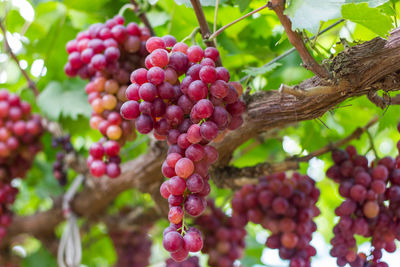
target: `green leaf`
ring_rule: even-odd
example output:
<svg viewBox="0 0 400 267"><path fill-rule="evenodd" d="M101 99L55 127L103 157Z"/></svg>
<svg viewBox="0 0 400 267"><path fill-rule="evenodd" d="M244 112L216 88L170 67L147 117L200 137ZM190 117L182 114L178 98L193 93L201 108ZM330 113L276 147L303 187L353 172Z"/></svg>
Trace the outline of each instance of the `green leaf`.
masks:
<svg viewBox="0 0 400 267"><path fill-rule="evenodd" d="M377 7L382 5L387 2L389 2L389 0L346 0L346 3L369 3L367 4L371 7Z"/></svg>
<svg viewBox="0 0 400 267"><path fill-rule="evenodd" d="M71 8L69 8L67 14L69 18L71 21L72 26L75 28L80 29L85 28L83 27L89 23L87 22L94 23L97 21L90 18L90 13L84 12L80 10L76 10Z"/></svg>
<svg viewBox="0 0 400 267"><path fill-rule="evenodd" d="M164 12L152 11L151 12L147 12L146 14L153 27L155 27L163 25L171 19L168 13Z"/></svg>
<svg viewBox="0 0 400 267"><path fill-rule="evenodd" d="M276 68L282 65L283 64L278 63L274 63L268 66L256 67L250 67L246 69L243 70L243 72L249 75L254 77L258 75L263 75L274 70Z"/></svg>
<svg viewBox="0 0 400 267"><path fill-rule="evenodd" d="M359 24L369 29L375 33L383 37L386 35L393 26L392 21L390 17L380 12L379 8L370 8L367 3L363 3L359 4L348 4L342 6L342 14L343 18L344 18Z"/></svg>
<svg viewBox="0 0 400 267"><path fill-rule="evenodd" d="M30 255L23 260L23 262L22 266L25 267L33 267L37 266L46 267L50 267L57 266L57 263L55 259L47 250L42 247L41 247L38 251Z"/></svg>
<svg viewBox="0 0 400 267"><path fill-rule="evenodd" d="M40 25L45 28L46 32L48 32L51 26L67 13L67 11L65 6L61 3L55 2L46 2L39 5L36 10L34 23Z"/></svg>
<svg viewBox="0 0 400 267"><path fill-rule="evenodd" d="M235 0L235 5L236 3L239 7L240 11L241 12L245 11L248 7L250 3L250 0Z"/></svg>
<svg viewBox="0 0 400 267"><path fill-rule="evenodd" d="M38 104L41 109L50 119L57 120L63 115L75 119L80 115L84 116L89 117L91 113L91 108L87 101L87 97L83 88L82 82L67 82L63 84L54 81L49 83L46 87L41 93L38 98Z"/></svg>
<svg viewBox="0 0 400 267"><path fill-rule="evenodd" d="M293 29L307 30L313 34L317 34L321 21L327 21L331 19L335 19L340 17L340 12L342 4L344 4L345 0L323 0L325 1L317 0L291 0L289 5L287 9L285 10L285 14L289 16L292 21L292 25Z"/></svg>

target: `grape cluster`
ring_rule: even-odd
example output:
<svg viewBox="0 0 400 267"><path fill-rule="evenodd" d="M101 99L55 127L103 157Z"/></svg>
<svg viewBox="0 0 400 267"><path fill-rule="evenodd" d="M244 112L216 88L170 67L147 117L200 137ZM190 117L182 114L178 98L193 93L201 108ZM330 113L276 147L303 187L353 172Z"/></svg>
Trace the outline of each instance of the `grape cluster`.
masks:
<svg viewBox="0 0 400 267"><path fill-rule="evenodd" d="M204 197L208 195L210 190L208 171L209 166L218 159L218 151L207 143L223 136L229 130L233 130L239 127L243 122L241 114L245 111L245 103L238 98L242 92L241 84L234 82L229 82L230 75L227 69L215 66L220 54L217 49L209 47L204 50L199 46L189 46L184 43L177 43L174 37L170 36L163 37L151 37L146 43L146 49L150 53L145 60L145 68L140 68L132 72L131 77L132 84L126 89L126 96L129 100L122 105L121 114L125 119L134 120L137 131L145 135L153 131L154 138L167 141L169 145L168 155L162 166L162 172L164 176L170 179L163 183L160 189L162 196L168 200L170 207L168 218L171 223L177 225L182 223L185 213L195 217L200 215L206 209L206 201ZM164 248L170 252L173 259L177 261L183 261L187 256L189 252L198 252L201 248L201 237L196 231L186 232L185 225L176 228L183 230L181 235L176 231L170 232L164 236ZM191 237L182 236L186 234Z"/></svg>
<svg viewBox="0 0 400 267"><path fill-rule="evenodd" d="M333 229L334 237L331 241L332 246L331 255L337 258L337 264L342 267L348 263L353 267L369 266L374 267L384 267L388 265L381 260L383 249L391 253L396 251L395 239L400 240L400 156L395 159L386 156L375 163L368 164L367 157L358 154L354 146L348 146L345 151L337 150L332 152L332 158L335 164L327 170L327 176L339 184L339 194L346 199L335 211L336 215L340 217L338 224ZM355 235L371 238L372 249L369 255L358 253ZM400 141L398 147L400 151Z"/></svg>
<svg viewBox="0 0 400 267"><path fill-rule="evenodd" d="M107 20L105 24L99 23L91 25L87 31L79 32L74 40L69 41L66 45L66 49L69 55L68 60L64 68L66 74L71 77L78 76L82 79L90 79L96 76L112 76L118 83L125 84L128 82L131 69L135 66L139 65L146 53L142 43L150 37L150 31L145 27L139 27L136 23L132 22L125 27L124 25L125 21L122 16L117 15L114 18Z"/></svg>
<svg viewBox="0 0 400 267"><path fill-rule="evenodd" d="M199 262L199 260L197 256L192 256L181 262L176 262L171 258L167 259L166 262L166 267L200 267Z"/></svg>
<svg viewBox="0 0 400 267"><path fill-rule="evenodd" d="M56 156L56 160L53 164L53 174L55 178L56 178L60 185L64 186L67 182L67 169L65 165L65 162L66 156L74 152L74 149L71 143L69 134L64 136L58 137L53 137L52 142L52 147L56 149L61 147L61 151L57 152Z"/></svg>
<svg viewBox="0 0 400 267"><path fill-rule="evenodd" d="M279 254L282 259L290 260L290 267L303 267L310 266L310 258L316 254L316 249L309 244L312 238L312 233L316 231L316 225L313 221L313 218L319 215L320 211L316 206L320 193L312 179L306 176L294 173L291 178L287 177L285 173L277 173L261 179L257 185L246 185L239 191L235 193L232 200L233 218L239 225L245 225L249 221L260 225L271 232L266 242L267 247L273 249L279 249Z"/></svg>
<svg viewBox="0 0 400 267"><path fill-rule="evenodd" d="M16 95L8 93L6 90L0 90L0 241L6 232L6 228L11 222L11 214L9 207L14 201L17 193L17 189L11 186L11 180L18 177L23 178L32 165L35 156L42 148L40 141L43 131L40 116L31 113L31 107L28 103L23 101Z"/></svg>
<svg viewBox="0 0 400 267"><path fill-rule="evenodd" d="M123 145L125 141L130 141L135 140L136 134L133 125L121 117L120 110L123 101L127 100L125 94L126 89L129 84L130 73L136 68L144 66L144 58L148 54L145 48L144 43L150 36L149 30L145 27L140 27L135 23L131 22L124 26L124 18L120 16L115 16L114 18L107 20L105 24L98 23L90 26L88 30L78 33L76 39L69 41L65 47L69 55L67 64L65 66L65 73L71 77L78 75L83 79L89 79L90 81L86 86L85 90L88 95L88 100L91 105L93 110L89 125L94 129L99 130L102 135L107 139L117 141L119 145ZM104 170L104 164L99 164L100 158L91 155L92 158L89 157L88 164L91 174L97 177L109 173ZM115 175L120 172L118 165L118 170L110 171ZM108 158L104 158L105 164L108 162ZM97 162L93 165L89 163Z"/></svg>
<svg viewBox="0 0 400 267"><path fill-rule="evenodd" d="M113 242L117 255L118 259L115 265L117 267L146 267L150 265L149 258L150 260L152 242L148 234L148 227L140 227L140 230L127 231L123 230L115 230L110 232L109 235Z"/></svg>
<svg viewBox="0 0 400 267"><path fill-rule="evenodd" d="M121 172L119 165L121 161L119 154L120 146L117 142L113 140L109 140L101 139L100 141L91 145L89 152L89 156L87 160L87 163L90 168L91 173L96 177L99 177L105 174L111 178L115 178L119 176Z"/></svg>
<svg viewBox="0 0 400 267"><path fill-rule="evenodd" d="M203 253L208 253L209 255L208 265L212 267L232 267L235 260L240 259L243 255L245 244L245 240L246 234L245 225L239 222L234 221L238 218L228 216L220 209L216 207L213 202L209 200L208 205L209 208L206 213L196 218L195 222L205 235L204 246L202 250Z"/></svg>
<svg viewBox="0 0 400 267"><path fill-rule="evenodd" d="M12 220L12 214L10 208L10 206L14 203L18 189L11 186L10 184L0 181L0 243L3 238L6 234L6 230L9 225L11 224Z"/></svg>

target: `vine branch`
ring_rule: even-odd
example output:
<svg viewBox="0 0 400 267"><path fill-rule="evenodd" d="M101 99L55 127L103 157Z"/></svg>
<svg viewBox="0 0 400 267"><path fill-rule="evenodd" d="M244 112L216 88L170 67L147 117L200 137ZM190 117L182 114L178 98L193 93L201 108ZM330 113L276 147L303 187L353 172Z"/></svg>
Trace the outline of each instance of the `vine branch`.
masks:
<svg viewBox="0 0 400 267"><path fill-rule="evenodd" d="M208 24L205 17L201 4L199 0L190 0L193 8L200 27L200 31L202 35L202 38L207 46L215 47L215 45L214 41L208 39L211 35L211 32Z"/></svg>
<svg viewBox="0 0 400 267"><path fill-rule="evenodd" d="M310 88L305 89L307 90L302 90L295 86L294 87L283 84L282 83L278 91L282 94L289 94L298 97L316 96L321 95L328 94L332 94L337 92L342 89L337 86L318 86Z"/></svg>
<svg viewBox="0 0 400 267"><path fill-rule="evenodd" d="M18 57L15 55L10 46L6 35L7 31L1 20L0 21L0 28L3 34L4 38L4 43L7 51L12 58L14 60L22 74L28 83L28 87L32 90L35 96L37 96L39 95L39 91L35 83L29 76L27 72L21 67Z"/></svg>
<svg viewBox="0 0 400 267"><path fill-rule="evenodd" d="M299 168L299 163L303 162L307 162L313 158L332 151L346 144L355 139L359 139L364 132L368 133L368 129L378 122L378 118L377 116L372 119L363 127L358 127L348 136L333 143L327 145L305 156L299 157L292 157L288 158L282 162L276 163L261 163L254 166L240 168L229 166L217 168L213 170L213 175L218 178L218 183L217 185L231 188L236 187L240 187L246 184L257 182L259 177L279 172L284 172L290 170L295 170Z"/></svg>
<svg viewBox="0 0 400 267"><path fill-rule="evenodd" d="M282 54L276 57L267 63L262 66L263 67L267 67L275 63L284 58L297 50L295 49L297 48L293 47ZM308 39L309 40L313 40L319 36L327 32L346 20L342 19L338 21L329 26L323 30L317 35L315 35ZM250 75L246 75L240 79L240 82L244 82L252 76Z"/></svg>
<svg viewBox="0 0 400 267"><path fill-rule="evenodd" d="M198 21L202 38L205 44L209 47L216 47L214 40L209 40L210 35L211 37L211 32L208 24L205 17L201 4L199 0L190 0L193 8L195 12L196 17ZM220 57L216 63L217 66L222 66L222 63Z"/></svg>
<svg viewBox="0 0 400 267"><path fill-rule="evenodd" d="M292 24L289 18L284 14L285 4L285 0L272 0L268 3L268 7L275 12L279 19L287 34L289 40L293 46L297 49L304 64L304 67L308 69L318 76L325 79L329 78L330 76L329 72L323 67L319 64L317 62L312 56L308 50L300 34L292 30Z"/></svg>
<svg viewBox="0 0 400 267"><path fill-rule="evenodd" d="M376 91L371 91L367 96L369 100L373 103L378 107L382 109L384 109L389 105L400 105L400 95L397 95L393 97L391 97L387 94L384 94L383 97L379 96Z"/></svg>
<svg viewBox="0 0 400 267"><path fill-rule="evenodd" d="M134 10L133 10L136 14L141 20L145 26L149 29L152 36L155 36L155 32L146 15L141 9L139 5L136 0L130 0L134 8Z"/></svg>
<svg viewBox="0 0 400 267"><path fill-rule="evenodd" d="M256 9L241 17L222 27L216 31L214 29L214 33L209 37L209 40L213 40L214 39L226 29L240 21L268 7L268 4L265 5L260 7Z"/></svg>

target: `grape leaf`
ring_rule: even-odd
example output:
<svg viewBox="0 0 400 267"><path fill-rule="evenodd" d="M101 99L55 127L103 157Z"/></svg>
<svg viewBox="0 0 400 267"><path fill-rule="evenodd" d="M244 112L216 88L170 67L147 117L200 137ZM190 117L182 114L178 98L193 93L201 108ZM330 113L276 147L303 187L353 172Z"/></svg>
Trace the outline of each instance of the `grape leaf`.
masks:
<svg viewBox="0 0 400 267"><path fill-rule="evenodd" d="M67 82L63 84L54 81L49 83L41 93L38 98L38 104L41 109L50 119L57 120L63 115L75 119L80 115L90 117L91 113L91 108L87 101L87 97L83 88L82 83L77 83Z"/></svg>
<svg viewBox="0 0 400 267"><path fill-rule="evenodd" d="M148 17L149 21L151 21L151 25L154 27L160 26L163 25L170 20L170 18L169 14L165 12L152 11L146 13Z"/></svg>
<svg viewBox="0 0 400 267"><path fill-rule="evenodd" d="M254 77L258 75L262 75L272 71L276 68L282 65L283 64L278 63L274 63L268 66L256 67L250 67L246 69L243 70L243 72L249 75Z"/></svg>
<svg viewBox="0 0 400 267"><path fill-rule="evenodd" d="M367 4L371 7L377 7L382 5L387 2L389 2L389 0L346 0L346 3L369 3Z"/></svg>
<svg viewBox="0 0 400 267"><path fill-rule="evenodd" d="M351 21L359 24L367 28L377 34L383 37L386 35L393 26L392 21L390 17L380 12L379 8L373 8L369 7L367 3L363 3L359 4L347 4L342 6L342 17Z"/></svg>
<svg viewBox="0 0 400 267"><path fill-rule="evenodd" d="M239 7L240 12L242 12L247 9L250 3L250 0L235 0L235 5L236 3Z"/></svg>
<svg viewBox="0 0 400 267"><path fill-rule="evenodd" d="M292 22L292 28L301 30L305 29L314 34L317 34L321 21L327 21L331 19L335 19L340 17L341 6L345 3L345 0L326 0L322 1L318 0L291 0L289 5L287 9L285 10L285 14L289 16Z"/></svg>
<svg viewBox="0 0 400 267"><path fill-rule="evenodd" d="M55 259L45 248L41 247L38 250L24 258L22 262L22 266L25 267L30 267L37 266L46 267L57 266L57 263Z"/></svg>

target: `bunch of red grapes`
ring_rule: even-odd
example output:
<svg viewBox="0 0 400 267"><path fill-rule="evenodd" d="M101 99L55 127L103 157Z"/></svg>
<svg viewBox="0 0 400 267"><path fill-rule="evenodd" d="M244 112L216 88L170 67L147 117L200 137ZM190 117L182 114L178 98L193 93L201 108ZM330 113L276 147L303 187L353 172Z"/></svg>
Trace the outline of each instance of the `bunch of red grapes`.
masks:
<svg viewBox="0 0 400 267"><path fill-rule="evenodd" d="M69 134L64 136L58 137L53 137L52 142L52 147L56 149L61 147L61 151L57 152L56 156L56 160L53 164L53 174L55 178L56 178L60 185L64 186L67 182L67 169L65 164L65 160L66 156L67 155L74 152L74 149L71 143Z"/></svg>
<svg viewBox="0 0 400 267"><path fill-rule="evenodd" d="M91 25L88 30L78 33L76 39L69 41L65 47L69 55L67 64L65 66L65 73L71 77L78 75L83 79L91 80L86 86L85 90L88 95L88 100L93 109L90 125L93 129L99 130L106 139L117 141L118 145L122 145L127 141L135 140L136 134L133 125L121 117L120 110L123 101L127 100L125 94L126 89L129 84L130 73L135 69L144 66L144 59L148 53L143 44L150 36L149 30L132 22L124 26L124 17L116 16L103 24L99 23ZM120 173L119 165L115 159L111 159L106 156L101 158L91 154L88 160L88 165L92 175L99 177L105 174L113 178ZM111 162L112 167L108 167Z"/></svg>
<svg viewBox="0 0 400 267"><path fill-rule="evenodd" d="M285 173L278 173L259 180L258 185L246 185L239 191L235 193L232 200L233 218L236 223L240 225L245 225L249 221L260 225L271 232L266 242L267 247L273 249L279 249L279 254L282 259L290 260L290 267L302 267L311 266L310 262L310 258L316 254L315 248L310 245L312 234L317 228L312 219L320 214L320 210L315 206L320 194L314 182L310 177L294 173L291 178L287 177Z"/></svg>
<svg viewBox="0 0 400 267"><path fill-rule="evenodd" d="M9 93L5 90L0 90L0 241L6 232L6 228L11 224L11 213L9 209L10 205L14 202L18 190L10 185L13 178L24 178L27 172L31 167L35 156L42 148L40 141L43 131L41 123L41 117L31 113L31 106L26 102L20 100L19 96Z"/></svg>
<svg viewBox="0 0 400 267"><path fill-rule="evenodd" d="M148 234L148 227L140 227L140 229L130 231L122 230L115 230L109 233L111 239L112 239L117 255L117 263L114 265L117 267L146 267L150 265L149 258L150 260L152 242Z"/></svg>
<svg viewBox="0 0 400 267"><path fill-rule="evenodd" d="M170 36L161 37L151 37L146 43L146 48L150 54L146 58L145 62L146 68L141 68L132 72L131 77L132 84L126 89L126 96L129 100L121 106L121 115L126 119L135 120L136 129L143 134L147 134L153 131L153 135L160 140L167 140L169 146L168 155L162 166L162 172L164 176L170 179L163 183L160 189L162 196L168 200L170 207L168 218L172 225L164 236L163 244L165 249L171 253L171 257L177 261L183 261L187 256L189 252L198 252L202 246L202 239L200 234L194 230L186 231L186 225L182 223L186 213L194 217L201 215L207 204L205 198L210 192L208 172L208 167L218 159L218 151L207 143L216 139L218 135L222 136L229 130L233 130L239 127L243 122L242 115L246 107L244 102L239 99L242 92L241 84L234 82L229 82L230 76L228 70L223 67L215 67L220 54L216 48L209 47L204 50L199 46L195 45L190 47L184 43L177 43L174 37Z"/></svg>
<svg viewBox="0 0 400 267"><path fill-rule="evenodd" d="M209 211L195 219L195 222L205 235L204 246L201 252L209 254L208 265L212 267L232 267L235 260L240 259L244 253L246 232L244 223L234 221L238 218L228 216L220 209L216 207L212 201L208 201Z"/></svg>
<svg viewBox="0 0 400 267"><path fill-rule="evenodd" d="M331 255L337 258L337 264L342 267L348 263L353 267L369 266L374 267L386 267L388 263L382 262L382 249L392 253L396 250L395 239L400 240L400 156L395 159L386 156L375 163L368 164L366 156L358 155L354 146L348 146L345 151L337 150L332 152L332 158L335 164L327 170L327 176L339 184L339 194L346 199L335 211L336 215L340 217L339 223L334 228L334 237L331 241L332 246ZM372 249L369 255L358 253L355 235L371 238ZM397 147L400 151L400 141Z"/></svg>
<svg viewBox="0 0 400 267"><path fill-rule="evenodd" d="M172 259L170 258L166 260L166 267L200 267L199 262L199 258L196 256L192 256L181 262L176 262Z"/></svg>

